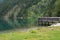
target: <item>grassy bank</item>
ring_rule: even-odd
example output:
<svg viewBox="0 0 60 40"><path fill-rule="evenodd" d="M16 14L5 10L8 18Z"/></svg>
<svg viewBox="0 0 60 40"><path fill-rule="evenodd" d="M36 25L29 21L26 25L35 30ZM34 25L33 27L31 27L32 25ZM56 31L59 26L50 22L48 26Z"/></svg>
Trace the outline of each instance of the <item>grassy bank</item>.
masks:
<svg viewBox="0 0 60 40"><path fill-rule="evenodd" d="M0 33L0 40L60 40L60 27L43 27L36 29L25 32L23 31L15 31L3 33Z"/></svg>

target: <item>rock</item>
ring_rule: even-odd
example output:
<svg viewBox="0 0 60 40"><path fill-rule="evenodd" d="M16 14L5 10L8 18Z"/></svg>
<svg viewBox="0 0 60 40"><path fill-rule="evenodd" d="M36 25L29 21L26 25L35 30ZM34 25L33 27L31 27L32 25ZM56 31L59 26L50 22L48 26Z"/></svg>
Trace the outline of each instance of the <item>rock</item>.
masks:
<svg viewBox="0 0 60 40"><path fill-rule="evenodd" d="M55 23L57 24L53 24L50 26L60 26L60 23Z"/></svg>

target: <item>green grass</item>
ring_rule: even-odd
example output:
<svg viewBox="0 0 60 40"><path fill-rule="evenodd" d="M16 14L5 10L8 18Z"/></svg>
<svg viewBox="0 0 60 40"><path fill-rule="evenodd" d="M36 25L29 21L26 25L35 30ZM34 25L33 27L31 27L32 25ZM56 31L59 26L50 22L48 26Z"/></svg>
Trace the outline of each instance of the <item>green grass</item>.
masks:
<svg viewBox="0 0 60 40"><path fill-rule="evenodd" d="M16 31L3 33L0 33L0 40L60 40L60 27L43 27L41 28L40 28L32 30L26 32L20 31Z"/></svg>

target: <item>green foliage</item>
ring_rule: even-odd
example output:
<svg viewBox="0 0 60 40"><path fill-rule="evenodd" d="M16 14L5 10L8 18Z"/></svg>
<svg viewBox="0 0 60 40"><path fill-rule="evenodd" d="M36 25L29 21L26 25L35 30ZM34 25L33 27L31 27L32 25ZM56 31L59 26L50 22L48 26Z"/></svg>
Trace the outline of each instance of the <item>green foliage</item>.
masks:
<svg viewBox="0 0 60 40"><path fill-rule="evenodd" d="M30 30L31 33L36 33L38 32L34 30Z"/></svg>
<svg viewBox="0 0 60 40"><path fill-rule="evenodd" d="M44 27L46 28L43 27L38 29L41 29L39 30L34 29L32 32L32 30L25 32L27 31L23 32L21 30L19 31L8 31L0 33L0 40L60 40L60 27L52 27L48 28L50 27ZM53 30L52 31L52 29L53 29Z"/></svg>
<svg viewBox="0 0 60 40"><path fill-rule="evenodd" d="M15 27L32 26L35 25L36 26L37 25L37 21L39 17L60 17L60 0L4 0L4 2L2 4L0 4L0 18L2 18L2 20L4 20L5 21L4 17L5 15L10 13L10 10L12 13L11 16L8 17L9 20L6 21L7 24L11 25L11 26L14 25ZM14 10L13 9L17 5L17 7ZM21 12L18 12L17 9L20 9L19 11ZM7 21L9 21L7 22ZM12 10L12 11L11 10ZM14 12L13 11L14 11ZM16 11L17 11L17 12ZM15 14L16 13L16 14ZM8 15L7 15L8 16ZM16 18L16 19L15 18ZM9 23L8 23L9 22ZM12 25L11 24L12 24Z"/></svg>

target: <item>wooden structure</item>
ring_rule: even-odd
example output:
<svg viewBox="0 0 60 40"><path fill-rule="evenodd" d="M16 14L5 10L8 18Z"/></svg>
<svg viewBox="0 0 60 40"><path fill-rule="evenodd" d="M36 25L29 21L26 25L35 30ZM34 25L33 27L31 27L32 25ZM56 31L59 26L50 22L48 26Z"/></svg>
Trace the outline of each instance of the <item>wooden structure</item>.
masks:
<svg viewBox="0 0 60 40"><path fill-rule="evenodd" d="M53 24L54 23L58 23L60 21L60 17L41 17L43 18L38 18L38 26L48 26Z"/></svg>

